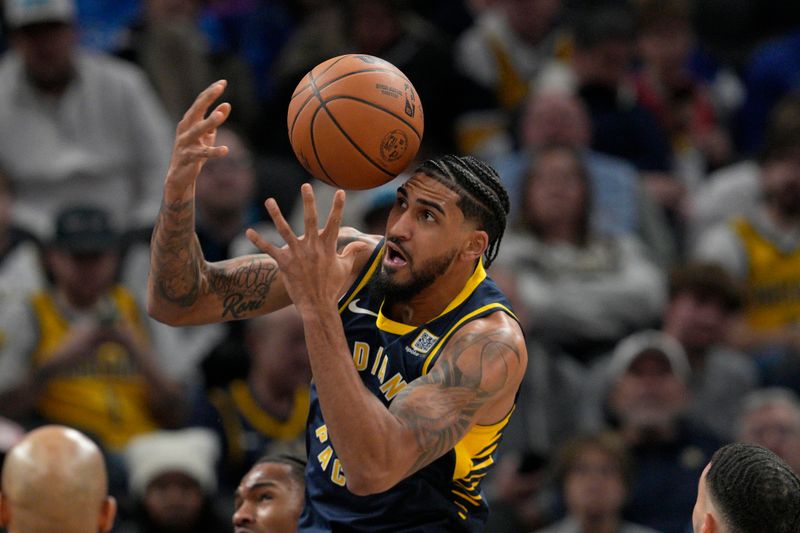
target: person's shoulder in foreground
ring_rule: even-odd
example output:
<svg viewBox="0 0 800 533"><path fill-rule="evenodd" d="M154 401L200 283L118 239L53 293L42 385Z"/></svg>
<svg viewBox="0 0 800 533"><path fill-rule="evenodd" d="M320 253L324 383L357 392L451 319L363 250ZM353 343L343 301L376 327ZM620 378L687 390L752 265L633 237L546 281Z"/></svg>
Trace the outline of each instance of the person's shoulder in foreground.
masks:
<svg viewBox="0 0 800 533"><path fill-rule="evenodd" d="M797 533L800 529L800 479L781 458L767 449L753 444L734 443L724 446L715 453L703 472L699 481L697 502L692 517L693 533Z"/></svg>

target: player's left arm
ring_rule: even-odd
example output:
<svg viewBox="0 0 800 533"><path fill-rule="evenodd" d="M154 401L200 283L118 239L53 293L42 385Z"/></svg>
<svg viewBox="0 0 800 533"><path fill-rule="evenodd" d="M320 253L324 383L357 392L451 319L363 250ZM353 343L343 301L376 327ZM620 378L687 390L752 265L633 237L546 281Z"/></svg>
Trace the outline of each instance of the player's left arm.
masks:
<svg viewBox="0 0 800 533"><path fill-rule="evenodd" d="M338 456L342 462L349 490L357 494L371 494L384 491L439 458L453 448L475 424L490 425L500 421L510 412L527 363L527 354L522 333L516 321L504 313L498 312L470 323L457 332L447 344L430 372L408 384L396 397L388 410L371 394L351 404L349 413L330 411L339 401L325 402L326 398L320 395L323 412ZM356 391L340 392L337 396L347 396Z"/></svg>
<svg viewBox="0 0 800 533"><path fill-rule="evenodd" d="M428 374L417 379L399 393L389 410L403 426L404 449L394 453L399 464L393 473L405 477L433 462L455 446L475 424L491 425L504 419L511 410L527 364L527 354L522 333L517 322L504 313L498 312L467 325L446 345L436 364Z"/></svg>

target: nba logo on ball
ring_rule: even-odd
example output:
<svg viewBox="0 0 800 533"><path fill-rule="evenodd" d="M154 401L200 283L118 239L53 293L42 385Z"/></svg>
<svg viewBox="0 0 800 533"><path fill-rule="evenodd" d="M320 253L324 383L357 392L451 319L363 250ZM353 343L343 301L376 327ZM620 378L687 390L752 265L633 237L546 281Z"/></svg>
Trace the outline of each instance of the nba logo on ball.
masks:
<svg viewBox="0 0 800 533"><path fill-rule="evenodd" d="M381 156L384 161L391 162L395 161L401 158L405 152L408 146L408 140L404 132L400 130L393 130L385 136L381 144Z"/></svg>
<svg viewBox="0 0 800 533"><path fill-rule="evenodd" d="M297 158L309 173L328 184L346 189L364 189L376 187L391 180L406 169L415 157L419 149L424 129L424 115L419 97L411 81L391 63L377 57L360 54L349 54L332 58L318 65L303 77L294 92L288 107L287 124L290 143Z"/></svg>

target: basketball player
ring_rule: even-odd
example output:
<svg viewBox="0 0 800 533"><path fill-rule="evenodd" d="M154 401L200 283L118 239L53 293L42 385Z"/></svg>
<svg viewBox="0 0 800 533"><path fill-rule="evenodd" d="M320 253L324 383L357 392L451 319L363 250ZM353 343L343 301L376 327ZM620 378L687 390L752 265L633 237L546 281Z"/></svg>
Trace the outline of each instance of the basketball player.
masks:
<svg viewBox="0 0 800 533"><path fill-rule="evenodd" d="M756 445L737 443L724 446L716 452L702 474L699 482L697 499L692 518L694 533L797 533L800 529L800 480L783 460L767 449Z"/></svg>
<svg viewBox="0 0 800 533"><path fill-rule="evenodd" d="M296 531L304 500L304 467L306 463L292 456L282 455L261 457L243 477L235 492L233 522L236 531L255 533L292 533Z"/></svg>
<svg viewBox="0 0 800 533"><path fill-rule="evenodd" d="M206 110L223 93L225 82L218 82L200 94L179 124L161 210L152 239L148 310L156 319L176 325L250 317L294 303L303 319L313 377L312 397L307 429L306 500L299 531L480 531L488 510L479 484L494 461L497 446L511 413L527 361L523 334L506 300L483 269L497 253L508 210L508 199L493 169L473 158L448 156L424 163L399 190L388 219L385 239L340 227L345 194L337 190L326 225L319 231L313 191L308 183L301 187L306 234L296 237L271 198L265 205L286 245L279 249L249 229L248 238L266 254L239 257L215 264L204 261L194 233L193 195L195 180L205 160L226 155L225 146L214 146L214 133L231 112L228 103L219 104L205 119Z"/></svg>
<svg viewBox="0 0 800 533"><path fill-rule="evenodd" d="M32 431L10 451L4 462L2 478L2 494L0 498L0 527L5 527L9 533L88 533L109 532L112 528L116 511L116 502L107 492L107 475L104 460L97 445L80 432L63 426L49 425Z"/></svg>

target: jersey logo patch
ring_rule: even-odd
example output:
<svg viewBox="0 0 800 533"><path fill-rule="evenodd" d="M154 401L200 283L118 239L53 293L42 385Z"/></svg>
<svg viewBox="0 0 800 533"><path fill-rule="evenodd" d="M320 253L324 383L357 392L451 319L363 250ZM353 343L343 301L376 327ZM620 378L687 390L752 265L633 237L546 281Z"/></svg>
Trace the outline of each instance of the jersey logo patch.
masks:
<svg viewBox="0 0 800 533"><path fill-rule="evenodd" d="M427 329L423 329L411 345L412 349L421 353L428 353L435 345L440 338L430 333Z"/></svg>

